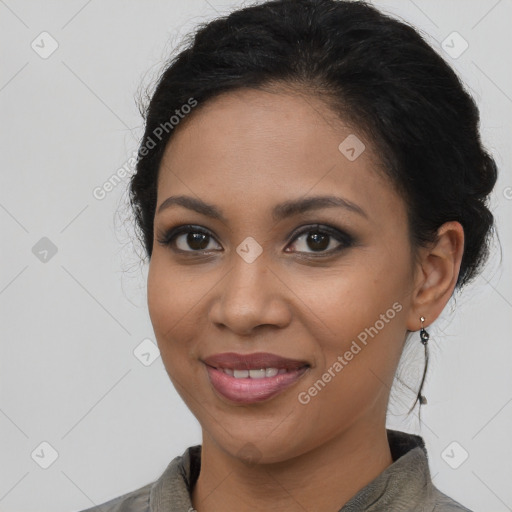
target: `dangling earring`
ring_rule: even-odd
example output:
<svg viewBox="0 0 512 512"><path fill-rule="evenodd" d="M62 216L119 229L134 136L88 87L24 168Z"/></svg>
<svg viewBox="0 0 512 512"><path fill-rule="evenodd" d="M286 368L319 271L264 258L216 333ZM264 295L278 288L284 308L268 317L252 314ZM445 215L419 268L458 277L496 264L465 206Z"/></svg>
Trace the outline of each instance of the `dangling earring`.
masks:
<svg viewBox="0 0 512 512"><path fill-rule="evenodd" d="M427 404L427 400L425 396L421 394L421 389L422 389L425 378L428 361L428 356L427 343L429 339L429 333L425 329L423 325L425 318L420 316L421 325L420 336L420 340L425 348L425 368L422 380L418 394L418 398L421 404Z"/></svg>

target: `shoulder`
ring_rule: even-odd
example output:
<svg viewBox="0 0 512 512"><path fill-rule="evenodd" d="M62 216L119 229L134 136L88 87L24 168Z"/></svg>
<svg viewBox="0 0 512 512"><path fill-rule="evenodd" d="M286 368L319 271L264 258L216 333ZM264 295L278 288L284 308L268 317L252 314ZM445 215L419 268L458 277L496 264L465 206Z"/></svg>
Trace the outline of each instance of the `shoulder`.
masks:
<svg viewBox="0 0 512 512"><path fill-rule="evenodd" d="M169 462L165 470L156 480L146 484L132 491L78 512L150 512L154 506L160 510L166 510L176 503L183 503L189 505L190 499L189 493L190 479L194 481L199 473L201 444L187 448L181 456L177 456Z"/></svg>
<svg viewBox="0 0 512 512"><path fill-rule="evenodd" d="M432 508L432 512L472 512L472 511L450 497L442 492L436 487L432 485L433 489L433 502L435 505L433 510Z"/></svg>
<svg viewBox="0 0 512 512"><path fill-rule="evenodd" d="M149 483L144 486L103 503L79 512L149 512L149 500L151 488L154 483Z"/></svg>

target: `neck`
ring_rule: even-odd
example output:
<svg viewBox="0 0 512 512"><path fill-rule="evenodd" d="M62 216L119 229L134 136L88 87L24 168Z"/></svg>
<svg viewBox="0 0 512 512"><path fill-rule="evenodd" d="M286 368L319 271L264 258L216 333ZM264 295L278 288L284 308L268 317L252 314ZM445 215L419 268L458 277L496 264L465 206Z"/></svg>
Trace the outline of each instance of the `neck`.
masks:
<svg viewBox="0 0 512 512"><path fill-rule="evenodd" d="M192 492L192 502L196 512L217 512L229 510L240 512L264 511L275 508L283 512L302 510L338 510L360 490L373 480L393 462L385 428L381 426L357 424L329 441L292 459L277 463L248 465L220 449L210 437L203 434L200 474Z"/></svg>

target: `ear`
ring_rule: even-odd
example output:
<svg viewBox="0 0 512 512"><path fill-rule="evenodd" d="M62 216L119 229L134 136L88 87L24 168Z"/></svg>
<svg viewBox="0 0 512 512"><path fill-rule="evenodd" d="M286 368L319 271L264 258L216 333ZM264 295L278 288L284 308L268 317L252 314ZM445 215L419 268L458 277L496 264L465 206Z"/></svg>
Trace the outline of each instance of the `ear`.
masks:
<svg viewBox="0 0 512 512"><path fill-rule="evenodd" d="M420 249L415 276L415 282L407 324L407 330L416 331L421 327L420 317L425 317L424 328L433 323L441 313L453 293L458 278L464 247L464 232L461 224L455 221L451 221L442 225L438 230L438 240L428 247Z"/></svg>

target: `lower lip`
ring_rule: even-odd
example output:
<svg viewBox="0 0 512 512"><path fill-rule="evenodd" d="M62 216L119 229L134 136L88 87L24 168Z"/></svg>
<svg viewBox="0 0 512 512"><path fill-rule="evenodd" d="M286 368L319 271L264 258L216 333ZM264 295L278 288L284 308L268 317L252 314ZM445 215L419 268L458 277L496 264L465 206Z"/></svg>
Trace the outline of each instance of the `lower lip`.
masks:
<svg viewBox="0 0 512 512"><path fill-rule="evenodd" d="M273 377L266 377L258 379L246 378L242 378L238 379L227 374L222 371L206 365L210 381L217 392L224 397L233 402L241 404L248 404L263 401L275 396L291 386L307 371L307 367L277 375Z"/></svg>

